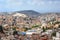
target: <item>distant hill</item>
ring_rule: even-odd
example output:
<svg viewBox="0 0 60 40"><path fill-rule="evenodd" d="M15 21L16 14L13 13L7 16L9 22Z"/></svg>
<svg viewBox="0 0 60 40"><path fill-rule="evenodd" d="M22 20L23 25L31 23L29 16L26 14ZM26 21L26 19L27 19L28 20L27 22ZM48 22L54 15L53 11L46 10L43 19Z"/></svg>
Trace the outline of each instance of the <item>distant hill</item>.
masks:
<svg viewBox="0 0 60 40"><path fill-rule="evenodd" d="M60 16L60 13L56 13L50 12L52 13L45 13L41 14L41 16L52 15L56 15Z"/></svg>
<svg viewBox="0 0 60 40"><path fill-rule="evenodd" d="M17 13L21 13L25 14L29 16L34 16L32 17L36 16L35 17L42 15L41 14L35 11L31 10L26 10L22 11L16 11Z"/></svg>
<svg viewBox="0 0 60 40"><path fill-rule="evenodd" d="M26 15L32 17L30 16L35 17L42 16L51 15L55 15L53 14L60 16L60 13L53 12L41 13L37 12L33 10L22 10L24 11L20 11L10 12L0 12L0 15L3 15L1 14L5 15L9 15L9 14L13 15L17 13L25 14Z"/></svg>
<svg viewBox="0 0 60 40"><path fill-rule="evenodd" d="M7 12L0 12L0 15L5 15L6 16L10 14Z"/></svg>
<svg viewBox="0 0 60 40"><path fill-rule="evenodd" d="M24 11L20 11L10 12L0 12L0 15L10 15L8 14L13 15L15 14L18 13L24 14L31 17L37 17L41 15L40 13L33 10L22 10Z"/></svg>

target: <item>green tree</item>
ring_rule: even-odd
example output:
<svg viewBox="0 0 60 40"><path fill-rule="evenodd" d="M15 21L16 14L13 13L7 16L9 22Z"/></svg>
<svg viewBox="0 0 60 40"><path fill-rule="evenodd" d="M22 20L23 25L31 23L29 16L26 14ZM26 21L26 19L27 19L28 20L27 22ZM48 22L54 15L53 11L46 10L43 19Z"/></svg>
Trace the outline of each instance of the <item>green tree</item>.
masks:
<svg viewBox="0 0 60 40"><path fill-rule="evenodd" d="M56 32L54 32L53 31L52 36L56 36Z"/></svg>
<svg viewBox="0 0 60 40"><path fill-rule="evenodd" d="M43 28L43 32L47 31L45 30L47 29L43 27L42 30Z"/></svg>
<svg viewBox="0 0 60 40"><path fill-rule="evenodd" d="M3 33L4 33L2 25L0 25L0 32Z"/></svg>
<svg viewBox="0 0 60 40"><path fill-rule="evenodd" d="M39 26L39 25L33 25L32 28L40 27Z"/></svg>
<svg viewBox="0 0 60 40"><path fill-rule="evenodd" d="M31 28L28 28L24 27L24 31L31 30Z"/></svg>
<svg viewBox="0 0 60 40"><path fill-rule="evenodd" d="M16 30L16 27L13 27L15 28L11 28L14 30Z"/></svg>

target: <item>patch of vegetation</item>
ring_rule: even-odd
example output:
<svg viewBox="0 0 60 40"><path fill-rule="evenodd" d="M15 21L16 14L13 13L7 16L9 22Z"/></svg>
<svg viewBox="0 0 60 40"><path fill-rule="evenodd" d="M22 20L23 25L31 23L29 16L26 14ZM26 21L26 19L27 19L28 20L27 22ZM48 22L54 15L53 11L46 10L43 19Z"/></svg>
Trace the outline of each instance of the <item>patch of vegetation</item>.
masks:
<svg viewBox="0 0 60 40"><path fill-rule="evenodd" d="M52 36L56 36L56 32L54 32L53 31Z"/></svg>
<svg viewBox="0 0 60 40"><path fill-rule="evenodd" d="M16 27L13 27L15 28L11 28L14 30L16 30Z"/></svg>
<svg viewBox="0 0 60 40"><path fill-rule="evenodd" d="M33 25L32 28L40 27L39 26L39 25Z"/></svg>
<svg viewBox="0 0 60 40"><path fill-rule="evenodd" d="M42 27L43 31L44 33L47 29L43 27L43 29Z"/></svg>
<svg viewBox="0 0 60 40"><path fill-rule="evenodd" d="M24 28L24 31L31 30L31 28Z"/></svg>

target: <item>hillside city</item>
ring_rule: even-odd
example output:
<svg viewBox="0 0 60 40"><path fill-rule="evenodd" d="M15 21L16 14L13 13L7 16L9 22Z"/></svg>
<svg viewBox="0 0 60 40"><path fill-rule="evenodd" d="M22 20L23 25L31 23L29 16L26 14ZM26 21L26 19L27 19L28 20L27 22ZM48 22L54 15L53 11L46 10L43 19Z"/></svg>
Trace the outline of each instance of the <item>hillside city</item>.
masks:
<svg viewBox="0 0 60 40"><path fill-rule="evenodd" d="M56 13L50 13L42 14L38 16L35 17L34 15L30 16L32 15L29 16L25 14L16 12L16 13L11 14L13 13L5 15L1 14L0 17L0 40L60 40L60 14ZM36 13L36 15L37 15L37 14Z"/></svg>

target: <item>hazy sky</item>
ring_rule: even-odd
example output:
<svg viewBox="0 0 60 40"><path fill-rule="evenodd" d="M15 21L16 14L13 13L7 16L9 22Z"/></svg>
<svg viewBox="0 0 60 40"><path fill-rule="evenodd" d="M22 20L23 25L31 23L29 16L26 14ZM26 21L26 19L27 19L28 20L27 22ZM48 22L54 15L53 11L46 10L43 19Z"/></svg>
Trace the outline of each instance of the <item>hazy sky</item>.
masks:
<svg viewBox="0 0 60 40"><path fill-rule="evenodd" d="M0 12L6 12L7 11L8 12L15 11L28 10L34 10L38 12L60 12L60 1L58 0L0 0Z"/></svg>

